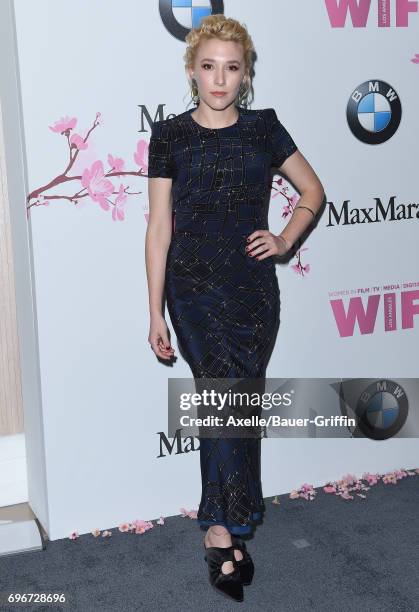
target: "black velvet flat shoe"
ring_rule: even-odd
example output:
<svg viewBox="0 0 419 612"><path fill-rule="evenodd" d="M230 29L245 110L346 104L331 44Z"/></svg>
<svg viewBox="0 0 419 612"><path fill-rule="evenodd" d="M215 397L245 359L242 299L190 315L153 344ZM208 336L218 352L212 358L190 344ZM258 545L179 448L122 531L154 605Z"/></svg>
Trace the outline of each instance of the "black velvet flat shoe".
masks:
<svg viewBox="0 0 419 612"><path fill-rule="evenodd" d="M245 542L240 538L236 536L232 535L233 549L237 549L241 551L243 556L243 560L235 560L238 567L243 585L250 585L252 581L254 573L254 564L252 558L247 550Z"/></svg>
<svg viewBox="0 0 419 612"><path fill-rule="evenodd" d="M209 570L209 582L219 593L234 600L239 602L243 601L243 587L240 574L234 554L232 546L226 548L218 547L206 547L204 542L205 556L205 561L207 562ZM234 570L227 574L223 573L221 567L225 561L233 561Z"/></svg>

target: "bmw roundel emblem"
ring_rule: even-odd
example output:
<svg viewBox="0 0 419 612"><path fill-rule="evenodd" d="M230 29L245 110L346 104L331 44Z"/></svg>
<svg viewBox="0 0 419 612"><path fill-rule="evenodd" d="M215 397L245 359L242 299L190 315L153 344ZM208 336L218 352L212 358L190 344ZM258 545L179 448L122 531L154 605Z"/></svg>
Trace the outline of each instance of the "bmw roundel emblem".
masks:
<svg viewBox="0 0 419 612"><path fill-rule="evenodd" d="M368 437L377 440L382 440L387 439L397 434L401 429L406 421L408 413L408 400L405 392L400 384L388 379L376 381L363 390L358 400L355 411L357 415L358 422L357 424L362 433Z"/></svg>
<svg viewBox="0 0 419 612"><path fill-rule="evenodd" d="M401 104L399 96L393 87L384 81L373 79L360 84L352 93L348 102L346 114L349 127L356 138L367 144L380 144L391 138L398 129L401 119Z"/></svg>
<svg viewBox="0 0 419 612"><path fill-rule="evenodd" d="M186 36L192 28L197 28L203 18L209 15L223 13L224 9L223 0L159 0L159 10L162 21L168 31L179 40L184 41Z"/></svg>

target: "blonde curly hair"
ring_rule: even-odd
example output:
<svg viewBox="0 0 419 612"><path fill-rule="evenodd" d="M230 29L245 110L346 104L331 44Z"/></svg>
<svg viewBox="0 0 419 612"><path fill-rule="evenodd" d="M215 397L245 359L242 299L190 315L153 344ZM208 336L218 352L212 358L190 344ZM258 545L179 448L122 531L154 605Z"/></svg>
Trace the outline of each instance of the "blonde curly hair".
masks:
<svg viewBox="0 0 419 612"><path fill-rule="evenodd" d="M245 73L243 78L243 82L238 93L237 99L238 105L247 106L250 102L250 95L252 88L253 69L255 50L252 40L245 26L241 24L233 18L229 18L222 14L213 14L202 19L198 28L194 28L186 35L185 40L187 44L187 48L183 58L185 62L185 69L193 66L195 61L199 44L203 40L214 38L225 41L233 41L241 44L244 51ZM193 80L191 84L191 97L194 102L197 103L199 96L196 82Z"/></svg>

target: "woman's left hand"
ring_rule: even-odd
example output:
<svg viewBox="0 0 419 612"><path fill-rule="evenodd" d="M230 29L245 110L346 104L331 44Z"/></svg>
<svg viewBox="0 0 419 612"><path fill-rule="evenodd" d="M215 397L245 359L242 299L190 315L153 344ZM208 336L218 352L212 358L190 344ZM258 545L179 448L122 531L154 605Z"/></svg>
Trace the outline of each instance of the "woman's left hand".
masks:
<svg viewBox="0 0 419 612"><path fill-rule="evenodd" d="M273 255L283 255L292 247L283 237L274 235L268 230L257 230L247 237L248 244L246 250L247 254L254 257L258 260L261 260Z"/></svg>

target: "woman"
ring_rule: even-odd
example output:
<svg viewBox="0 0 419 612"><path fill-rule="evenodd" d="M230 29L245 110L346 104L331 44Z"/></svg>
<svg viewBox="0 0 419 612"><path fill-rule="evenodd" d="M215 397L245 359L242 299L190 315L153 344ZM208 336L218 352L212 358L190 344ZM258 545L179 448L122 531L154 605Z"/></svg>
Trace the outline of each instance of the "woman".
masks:
<svg viewBox="0 0 419 612"><path fill-rule="evenodd" d="M317 176L277 117L274 109L250 110L246 107L250 90L254 47L246 28L235 20L220 14L207 17L185 37L188 47L184 58L196 108L154 123L149 145L149 219L146 237L146 262L149 293L150 323L149 342L157 357L170 361L174 355L163 313L163 294L165 289L168 309L181 353L189 364L195 379L260 378L264 376L272 340L279 321L279 289L272 256L285 254L312 222L322 203L324 192ZM250 533L264 509L260 478L260 437L200 438L200 460L202 480L202 495L197 517L199 525L206 529L204 541L210 581L217 591L238 601L243 601L243 584L249 584L253 578L254 565L244 542L238 535ZM279 236L268 230L267 215L271 189L271 167L279 169L294 183L301 196L290 220ZM173 233L171 212L175 213Z"/></svg>

